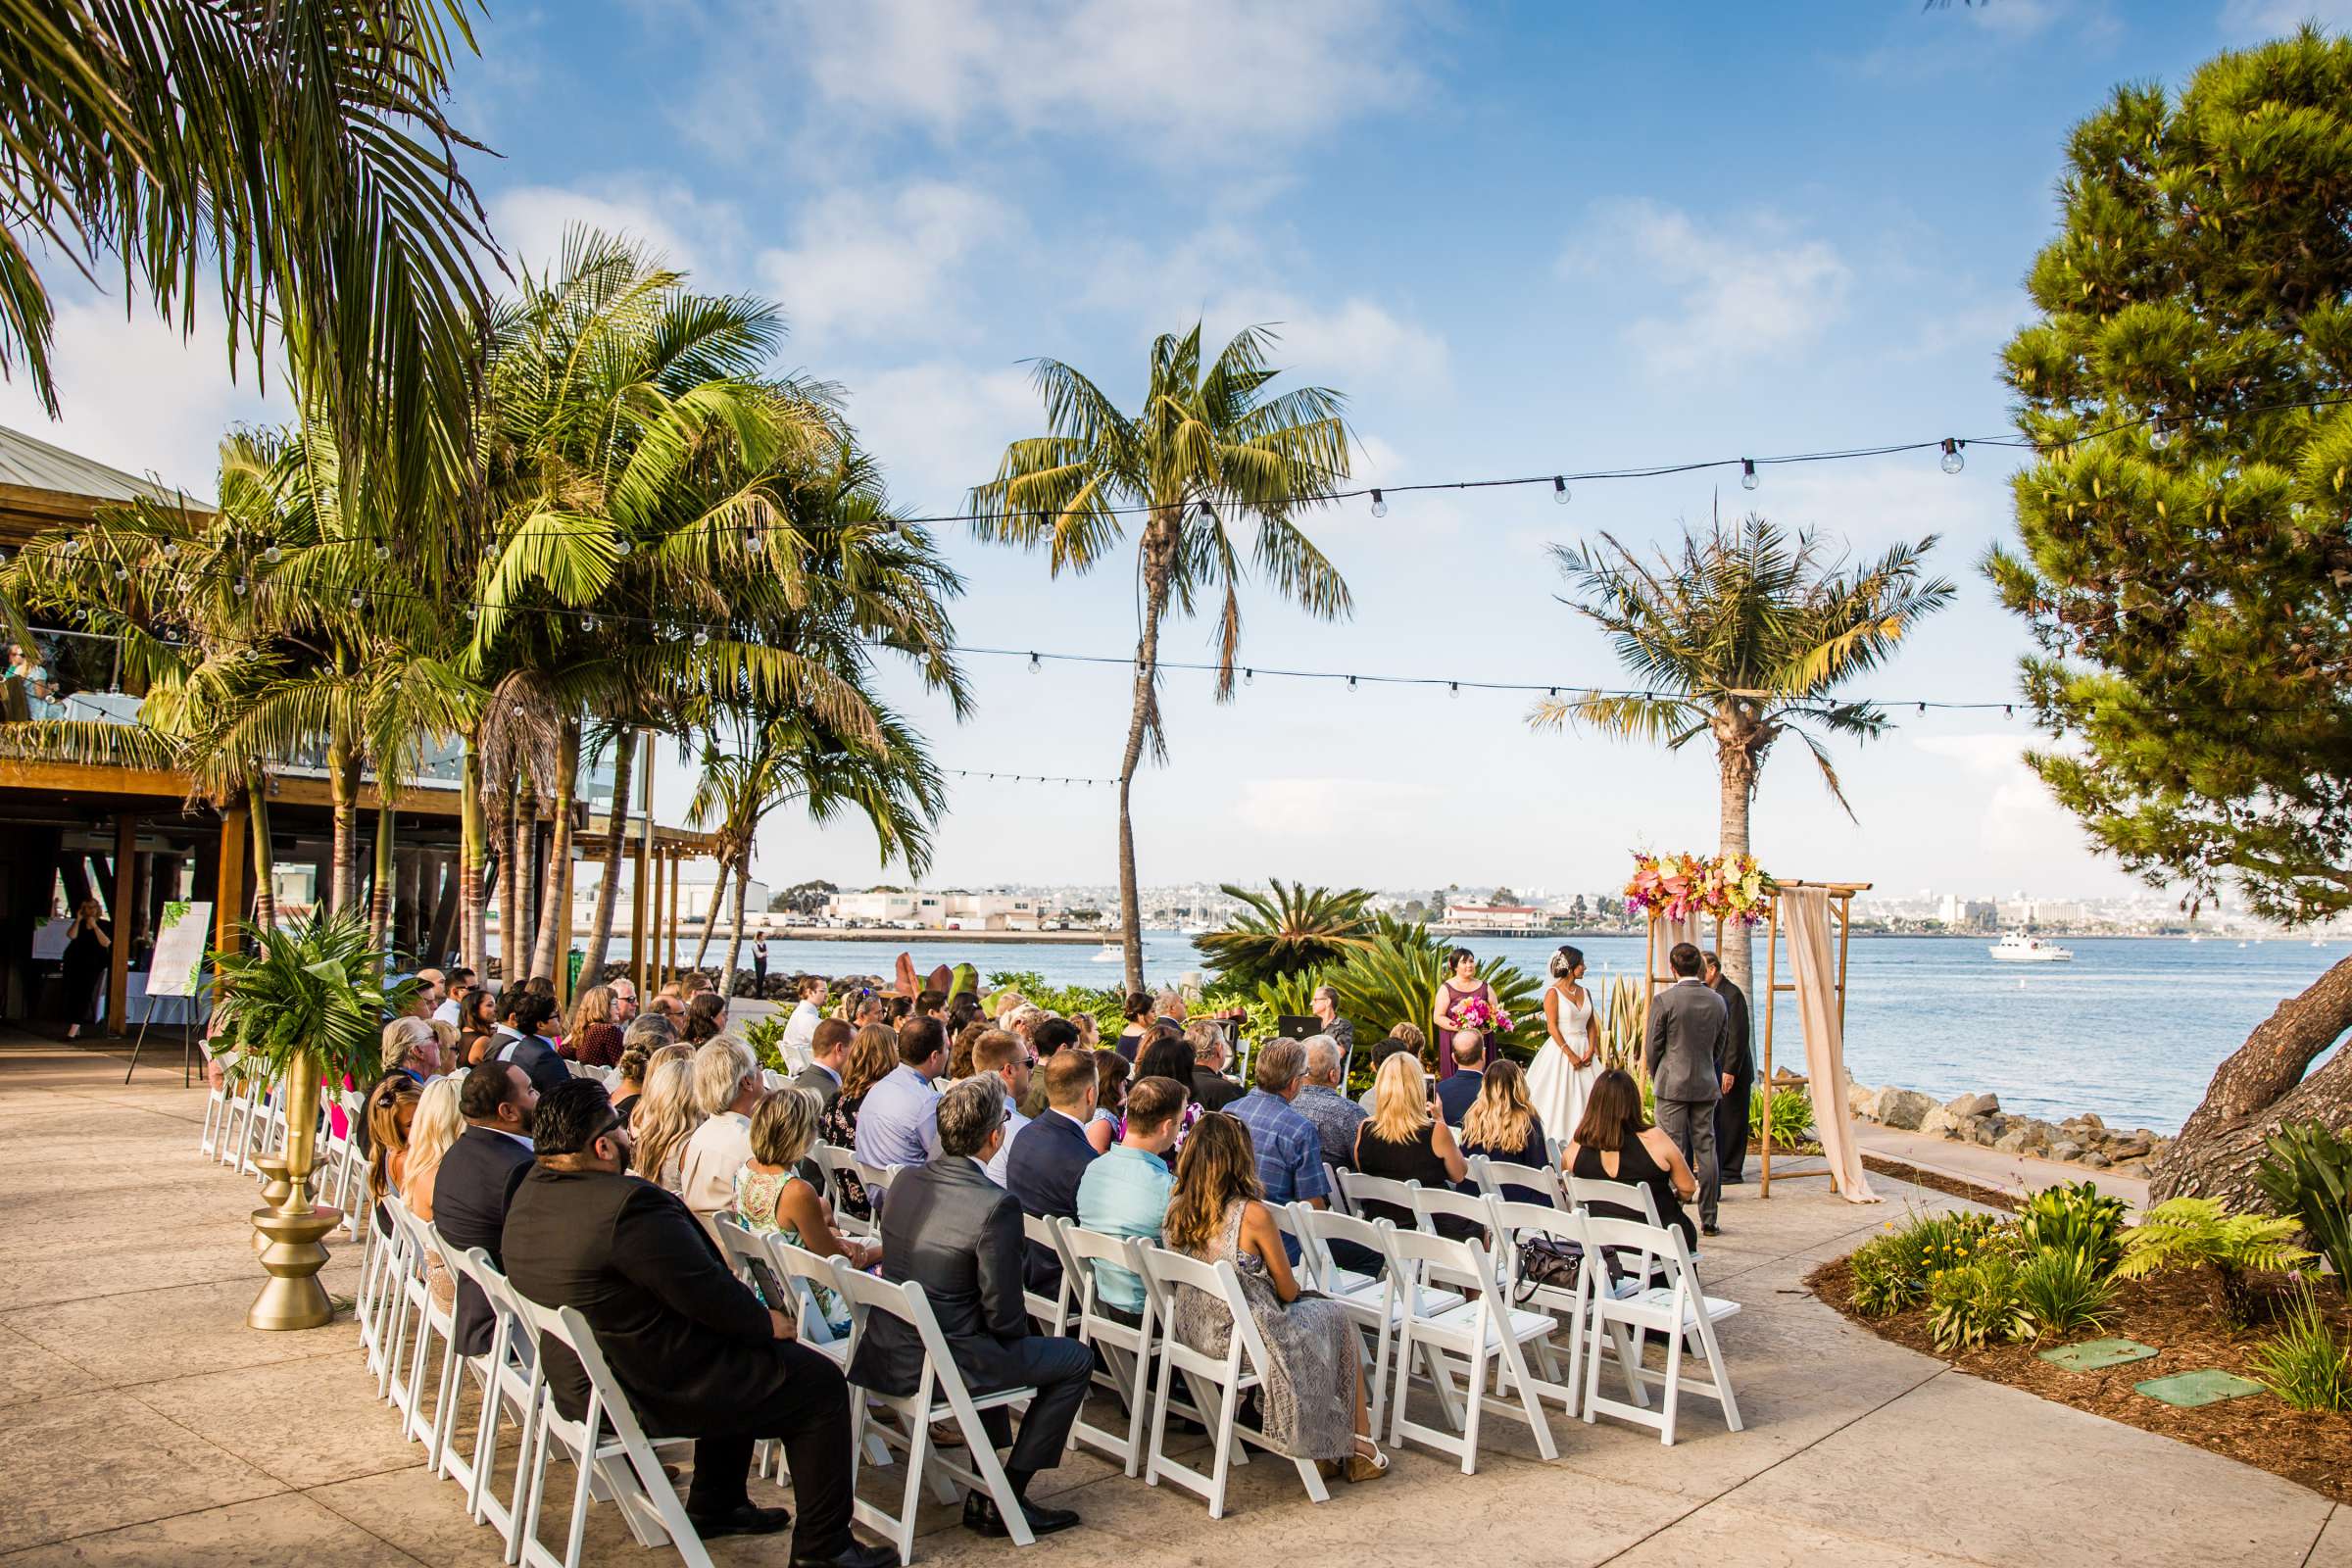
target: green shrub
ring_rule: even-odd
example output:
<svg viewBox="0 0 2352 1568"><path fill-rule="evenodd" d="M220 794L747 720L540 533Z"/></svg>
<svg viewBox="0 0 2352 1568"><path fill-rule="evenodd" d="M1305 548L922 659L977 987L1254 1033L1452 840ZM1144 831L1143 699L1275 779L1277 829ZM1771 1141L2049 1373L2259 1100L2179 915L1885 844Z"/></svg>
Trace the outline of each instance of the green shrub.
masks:
<svg viewBox="0 0 2352 1568"><path fill-rule="evenodd" d="M2318 1250L2330 1261L2339 1291L2352 1292L2352 1135L2338 1134L2314 1121L2285 1125L2267 1142L2270 1152L2256 1177L2279 1213L2299 1220Z"/></svg>
<svg viewBox="0 0 2352 1568"><path fill-rule="evenodd" d="M2332 1411L2352 1410L2352 1361L2320 1306L2308 1281L2298 1281L2299 1296L2282 1332L2259 1346L2250 1359L2257 1378L2283 1401L2298 1409Z"/></svg>
<svg viewBox="0 0 2352 1568"><path fill-rule="evenodd" d="M2110 1266L2103 1266L2086 1251L2045 1247L2031 1253L2016 1275L2016 1298L2033 1339L2043 1339L2098 1330L2112 1317L2115 1289Z"/></svg>
<svg viewBox="0 0 2352 1568"><path fill-rule="evenodd" d="M2004 1250L1988 1250L1968 1264L1942 1271L1930 1281L1928 1293L1930 1332L1936 1348L1948 1353L1981 1348L1991 1343L2005 1343L2028 1337L2034 1328L2020 1298L2020 1267Z"/></svg>
<svg viewBox="0 0 2352 1568"><path fill-rule="evenodd" d="M2124 1200L2101 1194L2095 1183L2088 1181L2056 1185L2033 1193L2019 1213L2020 1243L2031 1251L2046 1250L2080 1253L2088 1260L2097 1276L2103 1279L2111 1273L2123 1255L2122 1234L2128 1209Z"/></svg>
<svg viewBox="0 0 2352 1568"><path fill-rule="evenodd" d="M1446 976L1445 955L1452 945L1431 935L1423 925L1405 924L1382 914L1371 933L1343 962L1286 976L1258 987L1254 1000L1272 1014L1306 1011L1304 1004L1317 984L1329 983L1337 991L1341 1013L1352 1021L1359 1050L1385 1037L1396 1022L1409 1022L1428 1032L1438 988ZM1529 1060L1545 1037L1539 983L1503 959L1492 956L1479 965L1478 974L1514 1026L1498 1043L1502 1054L1522 1062Z"/></svg>
<svg viewBox="0 0 2352 1568"><path fill-rule="evenodd" d="M1771 1117L1775 1125L1774 1148L1784 1150L1811 1141L1814 1119L1814 1108L1807 1087L1775 1088L1770 1097ZM1766 1098L1757 1092L1748 1101L1749 1137L1760 1144L1765 1136Z"/></svg>
<svg viewBox="0 0 2352 1568"><path fill-rule="evenodd" d="M2205 1268L2212 1282L2216 1307L2228 1325L2242 1326L2248 1321L2252 1299L2245 1277L2248 1272L2282 1272L2311 1259L2315 1255L2293 1244L2299 1222L2263 1215L2230 1213L2218 1201L2200 1197L2175 1198L2146 1212L2141 1223L2123 1232L2124 1256L2116 1271L2118 1278L2137 1278L2175 1268Z"/></svg>
<svg viewBox="0 0 2352 1568"><path fill-rule="evenodd" d="M1900 1226L1893 1225L1854 1253L1848 1262L1854 1276L1856 1309L1870 1316L1888 1316L1924 1301L1936 1278L1966 1267L1989 1251L2004 1250L1996 1216L1972 1212L1916 1215Z"/></svg>
<svg viewBox="0 0 2352 1568"><path fill-rule="evenodd" d="M1869 1317L1887 1317L1918 1303L1924 1294L1923 1282L1913 1277L1903 1266L1899 1238L1893 1235L1882 1235L1856 1250L1848 1260L1853 1282L1853 1302L1856 1310Z"/></svg>
<svg viewBox="0 0 2352 1568"><path fill-rule="evenodd" d="M750 1022L741 1032L743 1038L753 1051L762 1068L781 1072L787 1068L779 1046L787 1027L787 1018L780 1014L772 1014Z"/></svg>

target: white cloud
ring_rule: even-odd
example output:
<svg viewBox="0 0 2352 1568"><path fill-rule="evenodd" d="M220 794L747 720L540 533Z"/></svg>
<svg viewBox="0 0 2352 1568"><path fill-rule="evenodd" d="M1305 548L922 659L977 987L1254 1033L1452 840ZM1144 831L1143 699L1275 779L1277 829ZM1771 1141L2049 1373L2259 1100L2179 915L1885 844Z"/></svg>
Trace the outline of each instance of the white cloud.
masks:
<svg viewBox="0 0 2352 1568"><path fill-rule="evenodd" d="M1405 42L1411 9L1400 0L1298 0L1276 8L1230 0L1165 5L1140 0L1000 0L982 7L956 0L874 0L851 7L823 0L731 0L710 31L716 74L738 88L696 94L696 103L724 105L758 81L762 105L777 103L776 75L803 73L833 130L908 122L949 137L976 127L1016 133L1119 134L1169 160L1191 160L1201 148L1302 138L1365 112L1393 110L1422 95L1426 81Z"/></svg>
<svg viewBox="0 0 2352 1568"><path fill-rule="evenodd" d="M1409 842L1427 835L1434 811L1446 798L1438 786L1421 782L1357 778L1300 777L1243 781L1235 814L1246 827L1288 844L1305 840L1350 840L1365 844Z"/></svg>
<svg viewBox="0 0 2352 1568"><path fill-rule="evenodd" d="M670 266L693 274L696 286L712 290L728 287L733 256L741 242L741 220L731 203L702 200L683 184L618 175L577 186L524 185L499 192L488 201L492 229L511 261L544 274L558 260L566 230L578 224L636 239L665 258Z"/></svg>
<svg viewBox="0 0 2352 1568"><path fill-rule="evenodd" d="M1914 749L1955 765L1973 781L1966 794L1980 803L1976 824L1977 843L1993 864L2018 873L2039 860L2071 864L2081 862L2086 846L2080 824L2053 797L2022 758L2030 739L2023 732L1995 732L1910 737ZM1946 843L1956 842L1961 823L1947 823ZM2046 736L2030 737L2035 747L2056 749Z"/></svg>
<svg viewBox="0 0 2352 1568"><path fill-rule="evenodd" d="M973 250L1008 239L1019 227L1016 216L982 191L951 183L922 180L884 197L846 189L816 198L803 213L795 245L762 251L757 265L761 285L780 299L800 338L812 343L831 337L854 339L933 339L953 330L961 268Z"/></svg>
<svg viewBox="0 0 2352 1568"><path fill-rule="evenodd" d="M1389 383L1392 396L1403 382L1424 394L1444 390L1449 383L1449 361L1446 339L1431 330L1400 318L1373 301L1352 296L1324 311L1278 292L1241 292L1214 302L1204 314L1227 333L1249 325L1267 325L1279 338L1273 357L1304 383L1330 385L1352 393L1372 382Z"/></svg>
<svg viewBox="0 0 2352 1568"><path fill-rule="evenodd" d="M21 366L0 387L0 423L133 474L150 475L207 501L215 494L219 441L233 423L278 423L292 416L281 368L271 365L266 397L257 388L257 366L247 345L232 380L223 332L213 311L200 304L193 333L187 336L141 306L128 318L115 300L93 299L61 304L57 310L53 362L64 416L51 423Z"/></svg>
<svg viewBox="0 0 2352 1568"><path fill-rule="evenodd" d="M1840 315L1854 276L1851 269L1828 243L1795 235L1785 220L1766 213L1708 229L1680 210L1642 199L1596 208L1592 230L1568 247L1560 266L1566 275L1649 278L1672 300L1668 310L1636 316L1624 329L1625 339L1654 374L1686 373L1794 349L1813 339Z"/></svg>
<svg viewBox="0 0 2352 1568"><path fill-rule="evenodd" d="M851 371L844 378L851 391L848 413L867 449L878 454L888 467L892 493L902 506L929 513L959 510L965 489L993 474L1007 443L1043 428L1041 406L1025 372L1012 368L983 370L950 361L931 361L880 371Z"/></svg>
<svg viewBox="0 0 2352 1568"><path fill-rule="evenodd" d="M2352 0L2225 0L2220 20L2221 30L2235 41L2253 41L2292 35L2305 21L2315 22L2325 30L2339 31L2352 30Z"/></svg>

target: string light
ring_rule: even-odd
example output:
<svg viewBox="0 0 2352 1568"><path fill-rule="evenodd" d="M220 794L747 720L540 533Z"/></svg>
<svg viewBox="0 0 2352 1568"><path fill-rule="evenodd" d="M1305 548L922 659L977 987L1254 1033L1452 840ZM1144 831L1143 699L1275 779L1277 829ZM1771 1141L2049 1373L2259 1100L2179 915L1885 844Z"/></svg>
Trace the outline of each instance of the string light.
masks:
<svg viewBox="0 0 2352 1568"><path fill-rule="evenodd" d="M1566 506L1571 501L1571 493L1564 476L1555 474L1552 478L1555 504Z"/></svg>
<svg viewBox="0 0 2352 1568"><path fill-rule="evenodd" d="M1759 487L1760 479L1754 460L1743 458L1740 460L1741 469L1740 484L1742 488L1751 491Z"/></svg>
<svg viewBox="0 0 2352 1568"><path fill-rule="evenodd" d="M699 649L708 647L710 640L710 633L707 627L698 626L693 637L693 646Z"/></svg>
<svg viewBox="0 0 2352 1568"><path fill-rule="evenodd" d="M388 544L380 541L374 547L375 559L380 563L388 562L391 556L391 551Z"/></svg>
<svg viewBox="0 0 2352 1568"><path fill-rule="evenodd" d="M1245 667L1244 674L1244 685L1252 685L1254 680L1254 671L1252 668Z"/></svg>
<svg viewBox="0 0 2352 1568"><path fill-rule="evenodd" d="M2147 434L2147 444L2152 451L2163 451L2169 447L2171 439L2168 421L2162 418L2154 418L2150 422Z"/></svg>
<svg viewBox="0 0 2352 1568"><path fill-rule="evenodd" d="M248 583L246 577L240 576L234 582L234 591L237 596L242 597L248 593Z"/></svg>
<svg viewBox="0 0 2352 1568"><path fill-rule="evenodd" d="M1033 651L1029 655L1028 670L1033 676L1041 674L1043 670L1043 662L1037 652Z"/></svg>
<svg viewBox="0 0 2352 1568"><path fill-rule="evenodd" d="M1940 466L1946 474L1959 474L1962 470L1966 462L1961 450L1965 443L1955 438L1945 438L1941 445Z"/></svg>
<svg viewBox="0 0 2352 1568"><path fill-rule="evenodd" d="M1371 501L1371 513L1374 517L1385 517L1388 514L1388 507L1381 489L1376 487L1370 491Z"/></svg>
<svg viewBox="0 0 2352 1568"><path fill-rule="evenodd" d="M263 551L263 558L266 563L273 565L281 563L284 558L284 552L280 546L273 541Z"/></svg>

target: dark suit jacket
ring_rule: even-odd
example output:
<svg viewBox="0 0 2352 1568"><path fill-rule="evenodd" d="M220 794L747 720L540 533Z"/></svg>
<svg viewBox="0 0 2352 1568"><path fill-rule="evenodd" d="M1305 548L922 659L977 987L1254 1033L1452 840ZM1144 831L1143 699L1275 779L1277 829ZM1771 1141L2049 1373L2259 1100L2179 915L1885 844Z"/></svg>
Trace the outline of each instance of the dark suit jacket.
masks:
<svg viewBox="0 0 2352 1568"><path fill-rule="evenodd" d="M1464 1115L1478 1097L1483 1087L1483 1069L1459 1069L1452 1076L1438 1083L1436 1091L1445 1119L1449 1125L1459 1126Z"/></svg>
<svg viewBox="0 0 2352 1568"><path fill-rule="evenodd" d="M830 1108L839 1095L842 1081L827 1069L812 1062L802 1070L793 1080L793 1087L812 1091L818 1095L821 1102L820 1110Z"/></svg>
<svg viewBox="0 0 2352 1568"><path fill-rule="evenodd" d="M543 1095L570 1079L571 1075L567 1064L544 1039L534 1035L519 1038L500 1037L499 1052L504 1053L512 1042L513 1048L512 1062L522 1069L534 1088Z"/></svg>
<svg viewBox="0 0 2352 1568"><path fill-rule="evenodd" d="M1027 1214L1074 1219L1077 1212L1077 1189L1087 1167L1098 1156L1081 1127L1068 1117L1050 1109L1019 1130L1005 1160L1005 1186ZM1030 1289L1049 1296L1060 1288L1061 1270L1057 1256L1047 1247L1030 1245L1026 1274Z"/></svg>
<svg viewBox="0 0 2352 1568"><path fill-rule="evenodd" d="M1727 1069L1735 1079L1735 1086L1753 1083L1755 1073L1755 1064L1752 1050L1750 1008L1744 993L1725 975L1721 975L1710 988L1725 1002L1729 1021L1732 1065Z"/></svg>
<svg viewBox="0 0 2352 1568"><path fill-rule="evenodd" d="M1202 1106L1203 1112L1221 1110L1248 1092L1224 1074L1197 1065L1193 1071L1191 1084L1193 1099Z"/></svg>
<svg viewBox="0 0 2352 1568"><path fill-rule="evenodd" d="M943 1155L918 1168L899 1172L882 1210L883 1278L921 1284L958 1368L973 1391L1017 1387L1024 1375L1016 1348L1033 1334L1022 1296L1024 1240L1017 1200L965 1155ZM850 1381L895 1396L912 1393L919 1379L923 1352L919 1339L903 1322L877 1314L870 1318L849 1371Z"/></svg>
<svg viewBox="0 0 2352 1568"><path fill-rule="evenodd" d="M521 1295L542 1305L570 1305L585 1317L611 1369L650 1434L694 1437L706 1428L724 1430L743 1411L771 1397L783 1379L766 1307L727 1268L707 1232L679 1198L641 1178L617 1173L558 1171L535 1163L516 1193L506 1219L504 1257L507 1276ZM577 1359L561 1344L542 1342L546 1373L559 1409L575 1420L585 1409L589 1385Z"/></svg>
<svg viewBox="0 0 2352 1568"><path fill-rule="evenodd" d="M507 1134L470 1125L444 1155L433 1183L434 1227L447 1244L461 1250L482 1248L503 1270L502 1233L511 1200L532 1163L532 1152ZM468 1356L487 1352L494 1321L486 1299L469 1280L459 1279L454 1323L460 1351Z"/></svg>
<svg viewBox="0 0 2352 1568"><path fill-rule="evenodd" d="M1645 1035L1645 1064L1654 1083L1657 1099L1708 1103L1721 1098L1720 1075L1731 1070L1732 1049L1727 1007L1716 994L1694 978L1687 983L1680 980L1659 990L1651 1002Z"/></svg>

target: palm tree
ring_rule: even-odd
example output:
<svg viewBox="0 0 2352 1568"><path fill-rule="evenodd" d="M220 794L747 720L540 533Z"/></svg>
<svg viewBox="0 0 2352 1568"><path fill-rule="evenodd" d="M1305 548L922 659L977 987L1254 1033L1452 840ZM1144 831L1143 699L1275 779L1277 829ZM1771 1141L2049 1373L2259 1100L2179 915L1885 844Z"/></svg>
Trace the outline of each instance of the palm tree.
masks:
<svg viewBox="0 0 2352 1568"><path fill-rule="evenodd" d="M1250 988L1269 981L1342 961L1367 945L1374 930L1374 919L1367 906L1371 894L1364 889L1331 890L1270 879L1270 893L1259 893L1226 883L1220 890L1248 907L1226 929L1201 935L1194 942L1210 965L1234 983Z"/></svg>
<svg viewBox="0 0 2352 1568"><path fill-rule="evenodd" d="M1269 396L1271 331L1259 326L1242 330L1204 368L1199 322L1187 334L1163 334L1153 343L1142 411L1130 417L1079 370L1054 360L1036 361L1034 379L1043 399L1050 432L1010 444L994 478L970 492L977 536L1049 552L1051 574L1089 572L1127 539L1130 513L1137 514L1141 599L1130 725L1117 785L1124 979L1131 992L1143 984L1139 901L1130 806L1133 778L1148 744L1156 759L1166 757L1157 704L1159 629L1171 607L1191 615L1202 596L1219 596L1217 700L1232 698L1240 630L1239 588L1250 572L1244 550L1272 588L1322 620L1347 615L1352 607L1343 576L1297 525L1298 514L1321 503L1348 471L1348 440L1340 393L1311 385ZM1246 546L1235 530L1247 518L1254 533Z"/></svg>
<svg viewBox="0 0 2352 1568"><path fill-rule="evenodd" d="M1822 736L1875 739L1889 721L1875 704L1835 700L1836 687L1890 659L1912 626L1949 602L1954 592L1948 579L1924 577L1924 559L1937 541L1934 534L1848 571L1809 529L1792 536L1752 513L1728 530L1718 517L1706 535L1686 533L1680 554L1645 561L1609 534L1596 546L1554 546L1552 554L1572 586L1571 607L1606 630L1619 662L1645 690L1634 695L1588 694L1539 702L1529 718L1537 730L1580 724L1618 738L1661 741L1673 751L1703 735L1715 743L1720 784L1720 854L1750 854L1749 810L1765 755L1784 733L1795 733L1810 750L1835 800L1852 815ZM1752 980L1746 928L1727 931L1724 969L1744 990Z"/></svg>

